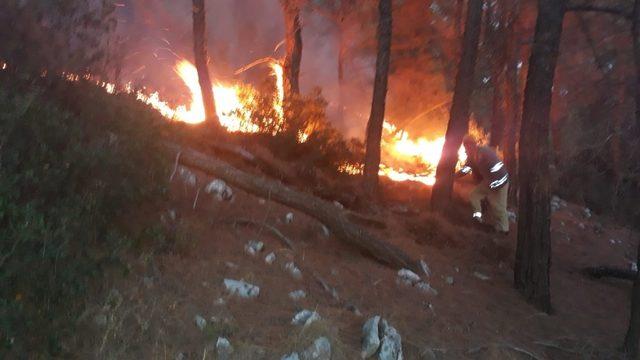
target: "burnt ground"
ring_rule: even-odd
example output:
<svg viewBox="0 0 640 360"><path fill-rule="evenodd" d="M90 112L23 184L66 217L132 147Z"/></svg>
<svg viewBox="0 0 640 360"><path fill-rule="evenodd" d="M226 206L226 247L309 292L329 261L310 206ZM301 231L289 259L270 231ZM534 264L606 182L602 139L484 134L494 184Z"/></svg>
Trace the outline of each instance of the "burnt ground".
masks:
<svg viewBox="0 0 640 360"><path fill-rule="evenodd" d="M165 251L143 252L128 257L125 269L112 270L91 299L88 311L81 318L82 330L76 344L79 358L214 359L216 337L227 335L240 359L279 359L285 353L307 347L318 334L327 335L332 341L335 359L359 359L361 328L366 318L379 313L401 332L406 359L601 359L621 357L617 350L623 339L628 321L630 282L614 280L592 280L579 273L582 267L604 264L628 268L635 255L636 240L631 232L597 216L585 219L582 207L570 204L552 215L552 315L547 315L528 305L512 287L515 234L500 238L482 231L463 220L458 223L428 213L419 205L426 201L426 189L410 185L385 184L387 193L397 194L375 216L387 225L384 229L368 228L381 237L428 263L433 274L427 280L439 293L433 296L396 283L396 271L376 262L322 231L322 224L296 211L235 189L233 202L221 202L208 196L200 196L195 211L192 207L196 191L182 183L173 183L173 199L166 209L175 211L178 218L167 226L176 234ZM226 296L223 278L243 279L261 287L258 299L246 300ZM239 217L268 222L295 242L295 251L288 249L269 230L233 225ZM323 320L304 330L289 324L296 310L317 309ZM244 253L244 244L252 238L264 241L266 249L255 258ZM282 268L292 259L301 269L304 277L297 281ZM294 303L288 296L290 290L306 290L307 298ZM193 322L197 314L209 320L203 332ZM318 277L337 291L337 300L319 284ZM263 257L273 251L278 258L273 265L266 264ZM284 220L288 212L295 214L292 224ZM462 195L469 187L463 185L456 190Z"/></svg>

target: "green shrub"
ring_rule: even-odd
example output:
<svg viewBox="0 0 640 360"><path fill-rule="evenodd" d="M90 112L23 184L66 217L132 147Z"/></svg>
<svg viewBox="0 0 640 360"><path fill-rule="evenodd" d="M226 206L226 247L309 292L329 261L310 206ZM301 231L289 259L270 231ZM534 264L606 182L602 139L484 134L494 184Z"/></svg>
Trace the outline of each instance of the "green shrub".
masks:
<svg viewBox="0 0 640 360"><path fill-rule="evenodd" d="M135 209L151 203L166 191L167 166L160 142L161 125L141 107L130 106L127 99L105 94L103 90L87 84L68 84L57 82L38 87L2 77L0 88L0 285L0 355L32 354L36 357L66 356L65 341L73 332L75 322L82 311L83 299L92 281L100 276L104 267L117 262L120 251L130 244L134 229L129 222L120 220L135 213ZM142 215L137 228L142 229L145 221Z"/></svg>

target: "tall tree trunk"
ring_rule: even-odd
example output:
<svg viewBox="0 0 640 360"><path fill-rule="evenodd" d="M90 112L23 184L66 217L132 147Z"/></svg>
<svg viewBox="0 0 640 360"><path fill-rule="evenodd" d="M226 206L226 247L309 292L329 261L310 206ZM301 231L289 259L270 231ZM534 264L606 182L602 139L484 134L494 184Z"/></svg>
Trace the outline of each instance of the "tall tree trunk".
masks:
<svg viewBox="0 0 640 360"><path fill-rule="evenodd" d="M550 137L550 112L552 97L552 89L559 50L564 12L564 0L538 0L538 15L525 92L519 151L519 207L518 236L514 274L515 287L522 293L529 302L547 313L551 311L549 273L551 258L550 235L550 225L549 168L551 156Z"/></svg>
<svg viewBox="0 0 640 360"><path fill-rule="evenodd" d="M631 305L629 325L624 342L624 351L633 359L638 358L638 345L640 338L640 271L638 271L634 280L631 298ZM634 59L636 70L635 107L635 112L636 122L634 128L636 133L640 132L640 0L635 0L633 12L632 34ZM637 254L637 263L640 267L640 243Z"/></svg>
<svg viewBox="0 0 640 360"><path fill-rule="evenodd" d="M204 0L193 0L193 31L194 47L195 63L198 74L199 83L201 90L202 97L205 113L206 121L212 125L215 129L219 130L221 126L217 115L211 82L208 67L207 43L206 36L206 16Z"/></svg>
<svg viewBox="0 0 640 360"><path fill-rule="evenodd" d="M458 157L458 152L464 136L468 131L468 127L471 96L473 92L474 76L481 28L482 10L483 0L469 0L462 46L462 53L458 69L448 126L441 158L436 169L436 182L432 190L431 205L432 209L443 210L449 206L453 189L453 177Z"/></svg>
<svg viewBox="0 0 640 360"><path fill-rule="evenodd" d="M454 21L455 33L458 38L461 37L463 31L462 22L463 24L464 10L465 0L455 0L456 2L455 8Z"/></svg>
<svg viewBox="0 0 640 360"><path fill-rule="evenodd" d="M367 124L366 137L366 144L364 168L363 187L366 194L373 196L377 193L378 176L381 154L381 139L384 120L390 60L390 56L392 32L392 0L379 0L379 21L377 32L378 47L371 113Z"/></svg>
<svg viewBox="0 0 640 360"><path fill-rule="evenodd" d="M506 28L507 22L507 14L505 0L500 0L495 2L489 7L488 20L489 28L487 32L490 47L494 55L491 60L491 70L493 86L492 113L491 122L490 145L495 148L502 148L507 114L506 103L508 95L505 80L506 66L509 58L507 36L511 36Z"/></svg>
<svg viewBox="0 0 640 360"><path fill-rule="evenodd" d="M300 10L299 6L295 0L281 0L285 21L285 32L286 52L284 64L284 79L285 101L300 93L299 78L301 64L303 43L302 42L302 28L300 20Z"/></svg>
<svg viewBox="0 0 640 360"><path fill-rule="evenodd" d="M518 31L517 26L519 17L520 5L519 0L512 2L508 10L506 32L506 56L507 62L506 66L504 83L505 87L505 112L506 116L505 129L502 148L503 148L504 159L510 175L510 183L508 199L511 205L517 205L517 160L516 147L520 122L521 106L520 85L518 73L518 65L520 61L520 48L518 42Z"/></svg>
<svg viewBox="0 0 640 360"><path fill-rule="evenodd" d="M338 65L338 88L339 93L338 108L338 119L341 123L344 119L345 104L344 100L345 82L344 75L344 71L346 52L347 51L345 35L344 22L341 22L338 30L339 34Z"/></svg>

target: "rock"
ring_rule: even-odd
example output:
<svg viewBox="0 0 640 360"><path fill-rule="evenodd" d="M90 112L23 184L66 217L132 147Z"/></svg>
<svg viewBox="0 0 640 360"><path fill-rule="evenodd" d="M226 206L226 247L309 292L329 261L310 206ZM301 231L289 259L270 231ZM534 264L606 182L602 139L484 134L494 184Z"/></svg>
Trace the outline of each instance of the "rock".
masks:
<svg viewBox="0 0 640 360"><path fill-rule="evenodd" d="M631 261L630 264L630 269L635 272L639 271L638 270L638 263L634 261Z"/></svg>
<svg viewBox="0 0 640 360"><path fill-rule="evenodd" d="M223 337L218 337L216 344L217 358L217 359L222 360L226 360L230 359L232 354L233 354L234 350L229 341L229 340Z"/></svg>
<svg viewBox="0 0 640 360"><path fill-rule="evenodd" d="M419 263L420 263L421 268L424 273L426 277L430 277L431 275L431 271L428 265L425 261L421 259Z"/></svg>
<svg viewBox="0 0 640 360"><path fill-rule="evenodd" d="M286 214L285 219L285 223L287 224L291 224L293 222L294 218L294 214L291 212L290 212Z"/></svg>
<svg viewBox="0 0 640 360"><path fill-rule="evenodd" d="M477 278L481 280L486 281L491 279L492 278L482 273L476 271L473 275Z"/></svg>
<svg viewBox="0 0 640 360"><path fill-rule="evenodd" d="M196 315L194 319L196 326L202 331L204 330L207 324L207 322L205 318L200 315Z"/></svg>
<svg viewBox="0 0 640 360"><path fill-rule="evenodd" d="M264 243L260 241L254 240L250 240L245 246L245 252L249 255L254 256L256 255L263 250L264 246Z"/></svg>
<svg viewBox="0 0 640 360"><path fill-rule="evenodd" d="M583 210L583 217L587 218L587 219L591 218L593 214L592 215L592 211L588 208L585 207Z"/></svg>
<svg viewBox="0 0 640 360"><path fill-rule="evenodd" d="M301 360L331 360L331 344L328 338L324 337L320 337L315 340L313 344L306 349L300 356Z"/></svg>
<svg viewBox="0 0 640 360"><path fill-rule="evenodd" d="M414 286L422 292L426 294L437 296L439 292L432 287L431 287L429 283L422 281L418 283Z"/></svg>
<svg viewBox="0 0 640 360"><path fill-rule="evenodd" d="M221 297L222 298L218 298L214 303L214 305L216 305L221 306L226 304L226 303L225 299Z"/></svg>
<svg viewBox="0 0 640 360"><path fill-rule="evenodd" d="M453 285L454 283L454 278L451 276L447 276L445 280L448 285Z"/></svg>
<svg viewBox="0 0 640 360"><path fill-rule="evenodd" d="M206 193L214 195L219 201L230 201L233 196L233 191L224 181L219 179L215 179L208 184L204 189Z"/></svg>
<svg viewBox="0 0 640 360"><path fill-rule="evenodd" d="M342 210L344 209L344 205L337 201L333 201L334 207L335 205L338 209Z"/></svg>
<svg viewBox="0 0 640 360"><path fill-rule="evenodd" d="M260 287L244 282L246 281L240 280L224 279L224 284L227 290L231 295L235 295L244 298L254 298L258 296L260 291Z"/></svg>
<svg viewBox="0 0 640 360"><path fill-rule="evenodd" d="M353 313L357 316L359 317L363 316L363 315L359 309L353 304L347 304L345 308L349 311Z"/></svg>
<svg viewBox="0 0 640 360"><path fill-rule="evenodd" d="M265 263L269 264L270 265L274 263L276 259L276 257L275 253L271 252L265 258Z"/></svg>
<svg viewBox="0 0 640 360"><path fill-rule="evenodd" d="M302 299L306 298L306 292L303 290L297 290L289 293L288 296L294 301L298 301Z"/></svg>
<svg viewBox="0 0 640 360"><path fill-rule="evenodd" d="M186 184L192 187L195 187L197 183L197 176L192 172L188 169L182 166L180 166L178 170L178 174L185 184Z"/></svg>
<svg viewBox="0 0 640 360"><path fill-rule="evenodd" d="M297 326L301 326L302 325L306 327L315 321L320 320L321 318L319 314L317 312L308 310L305 309L297 313L292 320L292 324Z"/></svg>
<svg viewBox="0 0 640 360"><path fill-rule="evenodd" d="M434 351L432 349L426 348L428 349L423 350L421 354L420 355L420 359L423 360L437 360L438 358Z"/></svg>
<svg viewBox="0 0 640 360"><path fill-rule="evenodd" d="M329 237L330 236L330 232L328 228L324 225L322 225L322 230L323 234L325 237Z"/></svg>
<svg viewBox="0 0 640 360"><path fill-rule="evenodd" d="M403 360L401 337L397 330L393 327L384 319L381 322L380 330L382 335L380 349L379 348L378 359L381 360Z"/></svg>
<svg viewBox="0 0 640 360"><path fill-rule="evenodd" d="M230 269L232 270L236 270L240 267L236 264L232 262L228 261L226 263L225 261L225 266Z"/></svg>
<svg viewBox="0 0 640 360"><path fill-rule="evenodd" d="M507 213L508 218L511 223L516 223L517 219L517 215L514 211L508 210Z"/></svg>
<svg viewBox="0 0 640 360"><path fill-rule="evenodd" d="M285 270L291 274L294 279L298 280L302 279L302 274L300 270L295 264L294 262L287 262L289 263L285 264Z"/></svg>
<svg viewBox="0 0 640 360"><path fill-rule="evenodd" d="M366 359L374 355L377 351L380 346L379 329L380 316L376 315L366 321L363 327L362 332L363 332L362 341L361 358Z"/></svg>
<svg viewBox="0 0 640 360"><path fill-rule="evenodd" d="M258 200L258 201L260 205L264 205L266 204L266 200L261 198Z"/></svg>
<svg viewBox="0 0 640 360"><path fill-rule="evenodd" d="M288 355L283 356L281 359L282 360L300 360L299 354L295 352Z"/></svg>
<svg viewBox="0 0 640 360"><path fill-rule="evenodd" d="M176 353L175 360L186 360L188 358L186 354L182 352L179 352L177 355Z"/></svg>
<svg viewBox="0 0 640 360"><path fill-rule="evenodd" d="M97 314L94 318L94 323L99 327L104 327L107 325L108 321L107 316L104 314Z"/></svg>
<svg viewBox="0 0 640 360"><path fill-rule="evenodd" d="M578 226L581 230L585 230L586 228L586 227L584 223L579 223Z"/></svg>
<svg viewBox="0 0 640 360"><path fill-rule="evenodd" d="M412 271L408 269L400 269L397 274L397 277L396 282L399 284L403 284L408 286L412 286L417 283L421 281L421 278L417 274Z"/></svg>
<svg viewBox="0 0 640 360"><path fill-rule="evenodd" d="M600 223L596 223L594 224L593 225L593 230L595 234L603 234L604 232L604 228L602 224Z"/></svg>

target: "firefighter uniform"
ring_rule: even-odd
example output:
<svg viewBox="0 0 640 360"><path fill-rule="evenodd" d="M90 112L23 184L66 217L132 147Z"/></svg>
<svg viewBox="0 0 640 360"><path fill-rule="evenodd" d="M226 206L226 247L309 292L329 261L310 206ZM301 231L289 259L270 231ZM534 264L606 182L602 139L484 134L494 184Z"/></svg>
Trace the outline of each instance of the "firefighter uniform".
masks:
<svg viewBox="0 0 640 360"><path fill-rule="evenodd" d="M505 166L496 153L492 148L485 146L477 146L472 152L467 149L468 157L466 165L460 171L461 176L472 172L479 184L470 192L469 199L473 211L472 215L475 220L482 222L484 221L481 203L483 199L487 199L489 207L490 216L496 231L505 233L509 231L509 223L507 209L507 203L509 183L509 176Z"/></svg>

